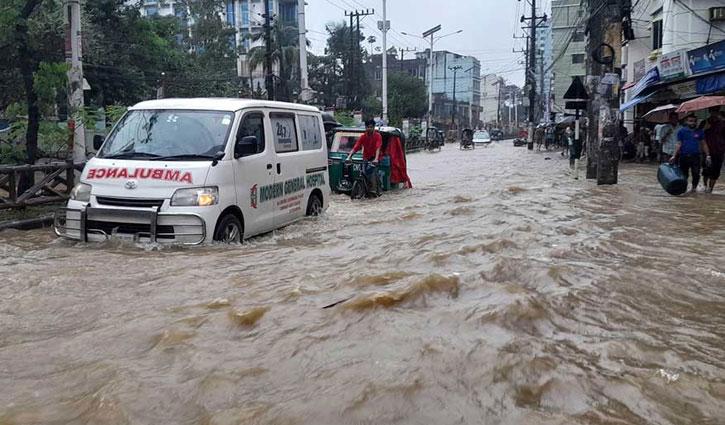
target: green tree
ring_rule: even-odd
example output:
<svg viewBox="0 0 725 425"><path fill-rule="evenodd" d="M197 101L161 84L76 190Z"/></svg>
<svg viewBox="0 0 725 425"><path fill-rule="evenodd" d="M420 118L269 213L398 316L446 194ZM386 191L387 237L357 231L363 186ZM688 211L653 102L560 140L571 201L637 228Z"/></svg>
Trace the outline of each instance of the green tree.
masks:
<svg viewBox="0 0 725 425"><path fill-rule="evenodd" d="M330 55L324 56L318 56L310 55L308 62L308 76L310 88L318 94L318 100L326 106L335 106L337 97L341 95L344 86L343 73L343 69L340 63L335 57Z"/></svg>
<svg viewBox="0 0 725 425"><path fill-rule="evenodd" d="M279 72L275 82L276 94L276 99L284 101L293 101L295 89L300 86L299 63L299 34L298 27L294 25L288 25L277 20L272 29L271 54L272 64L278 66ZM266 47L263 45L251 49L249 63L251 68L254 69L265 62L266 54ZM255 38L255 41L263 39L265 35L261 34Z"/></svg>
<svg viewBox="0 0 725 425"><path fill-rule="evenodd" d="M184 70L188 64L188 54L175 36L182 33L181 25L177 17L164 17L142 18L138 5L125 5L123 0L95 0L84 3L85 30L83 43L84 55L84 75L90 84L92 102L98 106L114 104L131 105L139 101L154 97L164 71L172 75L176 71Z"/></svg>
<svg viewBox="0 0 725 425"><path fill-rule="evenodd" d="M345 76L345 83L342 91L348 98L348 103L347 107L350 109L359 109L364 98L370 93L370 85L363 64L362 60L365 56L365 52L360 43L366 39L361 30L359 37L356 37L356 30L353 36L353 42L356 45L351 48L350 43L350 28L345 22L328 24L326 28L328 35L326 53L336 59L342 68ZM353 70L354 74L352 80L350 77L350 65L353 64Z"/></svg>
<svg viewBox="0 0 725 425"><path fill-rule="evenodd" d="M428 99L425 85L423 81L404 72L392 72L388 74L389 92L389 109L388 113L390 124L394 126L401 127L403 118L419 118L426 114L427 110L427 103Z"/></svg>
<svg viewBox="0 0 725 425"><path fill-rule="evenodd" d="M3 110L12 102L23 98L27 114L27 126L25 132L25 161L32 164L37 158L38 135L41 117L41 102L36 85L36 78L41 68L42 63L48 64L43 71L46 75L37 80L42 87L44 82L54 82L58 80L51 74L62 69L51 64L63 62L63 52L62 33L63 23L60 2L56 0L4 0L0 10L0 55L3 59L0 63L4 96L0 97ZM32 175L24 175L19 185L21 190L26 189L31 183ZM49 92L54 92L55 88L43 87L40 94L45 96Z"/></svg>
<svg viewBox="0 0 725 425"><path fill-rule="evenodd" d="M381 116L382 114L382 101L373 95L369 95L363 99L362 104L363 120L365 120Z"/></svg>

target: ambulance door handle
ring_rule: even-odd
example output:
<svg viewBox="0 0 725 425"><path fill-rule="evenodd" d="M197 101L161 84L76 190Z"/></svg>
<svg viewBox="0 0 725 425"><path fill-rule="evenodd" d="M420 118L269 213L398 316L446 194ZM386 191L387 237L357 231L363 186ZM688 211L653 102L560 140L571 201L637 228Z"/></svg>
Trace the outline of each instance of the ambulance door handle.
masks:
<svg viewBox="0 0 725 425"><path fill-rule="evenodd" d="M270 170L274 167L273 166L272 164L267 164L267 169Z"/></svg>
<svg viewBox="0 0 725 425"><path fill-rule="evenodd" d="M277 165L277 173L280 174L281 174L281 164L279 163L275 164Z"/></svg>

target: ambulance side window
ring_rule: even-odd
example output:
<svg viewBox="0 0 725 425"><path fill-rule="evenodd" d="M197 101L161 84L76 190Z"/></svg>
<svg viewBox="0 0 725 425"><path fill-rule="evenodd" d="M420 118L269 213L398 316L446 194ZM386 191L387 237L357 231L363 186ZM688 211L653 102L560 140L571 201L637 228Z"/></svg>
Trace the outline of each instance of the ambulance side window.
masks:
<svg viewBox="0 0 725 425"><path fill-rule="evenodd" d="M248 153L242 156L248 156L264 152L265 148L264 114L261 112L253 112L251 113L246 113L239 127L237 135L237 140L241 140L243 137L250 136L255 136L257 139L257 148L255 153Z"/></svg>

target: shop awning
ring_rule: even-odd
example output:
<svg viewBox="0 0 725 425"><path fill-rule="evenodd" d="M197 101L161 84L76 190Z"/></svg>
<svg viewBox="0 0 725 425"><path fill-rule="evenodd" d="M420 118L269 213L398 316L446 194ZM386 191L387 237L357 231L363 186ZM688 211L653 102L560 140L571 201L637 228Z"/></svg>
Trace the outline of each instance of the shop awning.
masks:
<svg viewBox="0 0 725 425"><path fill-rule="evenodd" d="M655 95L658 92L656 91L654 92L636 97L629 101L620 105L620 112L623 112L631 108Z"/></svg>

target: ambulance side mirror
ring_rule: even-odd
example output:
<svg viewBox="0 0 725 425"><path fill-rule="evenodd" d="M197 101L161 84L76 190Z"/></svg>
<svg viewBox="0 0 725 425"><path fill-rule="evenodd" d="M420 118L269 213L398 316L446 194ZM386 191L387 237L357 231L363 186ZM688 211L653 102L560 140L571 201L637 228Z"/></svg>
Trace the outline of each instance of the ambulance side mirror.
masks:
<svg viewBox="0 0 725 425"><path fill-rule="evenodd" d="M256 136L245 136L236 141L234 153L234 158L237 159L241 157L246 156L252 155L257 153L257 145L258 145Z"/></svg>
<svg viewBox="0 0 725 425"><path fill-rule="evenodd" d="M100 135L94 135L93 140L93 146L94 150L98 151L101 147L105 139L104 136Z"/></svg>

